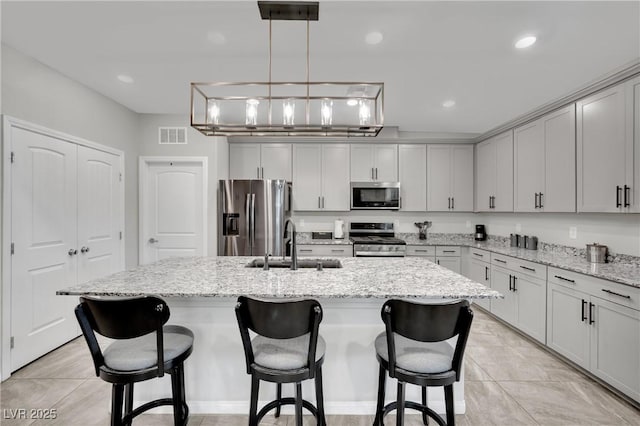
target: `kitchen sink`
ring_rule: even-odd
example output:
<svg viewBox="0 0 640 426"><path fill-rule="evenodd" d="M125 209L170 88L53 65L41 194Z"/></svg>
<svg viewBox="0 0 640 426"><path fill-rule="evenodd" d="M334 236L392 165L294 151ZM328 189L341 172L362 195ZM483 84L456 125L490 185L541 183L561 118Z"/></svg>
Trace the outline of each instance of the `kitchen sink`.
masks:
<svg viewBox="0 0 640 426"><path fill-rule="evenodd" d="M322 266L322 268L343 268L339 259L316 259L304 258L297 261L298 268L318 268L319 262ZM290 268L291 264L291 259L274 259L270 258L267 265L271 268ZM262 268L264 265L264 258L257 258L248 263L246 266L252 268Z"/></svg>

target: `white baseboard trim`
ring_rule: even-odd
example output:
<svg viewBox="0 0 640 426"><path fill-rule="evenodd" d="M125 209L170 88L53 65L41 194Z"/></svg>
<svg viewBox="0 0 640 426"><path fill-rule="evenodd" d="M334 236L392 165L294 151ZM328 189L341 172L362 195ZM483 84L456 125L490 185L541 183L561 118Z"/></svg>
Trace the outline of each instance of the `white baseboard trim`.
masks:
<svg viewBox="0 0 640 426"><path fill-rule="evenodd" d="M239 414L244 415L248 414L249 408L249 401L187 401L189 406L190 414ZM375 414L376 401L344 401L342 402L329 402L325 403L325 415L371 415ZM429 407L438 413L445 414L445 407L444 402L430 402ZM454 408L456 414L464 414L466 411L466 405L464 401L455 401ZM163 406L149 411L152 413L172 413L172 408L168 406ZM293 406L289 405L282 408L282 414L294 414ZM270 401L259 401L258 408L263 406ZM141 405L142 401L134 401L134 407ZM407 413L415 412L413 410L408 410ZM306 410L303 411L308 414Z"/></svg>

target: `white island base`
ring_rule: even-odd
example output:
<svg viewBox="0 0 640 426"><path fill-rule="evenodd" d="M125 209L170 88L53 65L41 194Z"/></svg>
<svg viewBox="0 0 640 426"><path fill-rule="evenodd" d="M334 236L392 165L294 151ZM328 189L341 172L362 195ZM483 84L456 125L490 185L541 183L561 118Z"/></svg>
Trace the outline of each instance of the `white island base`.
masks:
<svg viewBox="0 0 640 426"><path fill-rule="evenodd" d="M246 372L244 353L234 311L236 299L203 297L183 298L166 298L171 310L170 323L183 325L193 330L195 336L194 351L185 364L186 396L191 413L249 414L250 377ZM376 359L374 347L375 337L385 329L380 316L380 309L385 300L380 298L319 298L324 313L319 329L327 344L323 373L323 388L326 414L359 415L371 415L375 413L379 365ZM170 395L170 380L168 375L161 379L136 384L134 396L136 406L145 401ZM443 387L436 387L428 389L428 406L439 413L445 413ZM462 415L465 411L464 390L464 378L454 385L455 412ZM260 405L275 399L275 384L260 381ZM303 398L315 404L315 394L312 380L307 380L303 385ZM396 398L396 383L394 379L387 378L386 403ZM406 388L406 400L420 401L420 388L409 384ZM284 384L282 396L294 396L294 386ZM292 405L283 408L284 413L293 413ZM156 412L170 412L170 407L160 407ZM445 300L425 299L426 303L436 303Z"/></svg>

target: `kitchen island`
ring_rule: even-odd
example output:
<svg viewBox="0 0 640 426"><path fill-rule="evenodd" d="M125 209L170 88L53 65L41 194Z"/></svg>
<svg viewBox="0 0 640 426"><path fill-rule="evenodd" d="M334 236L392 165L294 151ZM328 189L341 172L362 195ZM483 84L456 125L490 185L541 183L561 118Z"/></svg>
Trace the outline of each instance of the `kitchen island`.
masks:
<svg viewBox="0 0 640 426"><path fill-rule="evenodd" d="M323 307L324 315L319 329L328 344L323 371L326 410L328 414L373 414L375 407L378 368L373 343L377 334L384 331L379 309L387 298L407 298L433 302L454 299L500 298L499 293L422 258L341 258L343 268L305 269L300 270L249 268L245 266L254 258L246 257L202 257L198 258L173 258L118 273L80 285L59 290L58 295L134 296L155 294L165 298L171 309L170 323L181 324L193 330L195 335L194 352L185 364L186 372L187 397L192 413L248 413L250 385L234 311L236 296L247 295L257 297L306 297L318 299ZM169 378L137 384L135 400L145 400L167 395L170 389ZM443 396L440 388L429 392L429 404L437 411L444 412ZM464 385L463 380L455 386L456 412L464 412ZM259 399L266 401L273 399L276 387L263 384ZM315 400L311 381L303 384L303 394L307 399ZM407 397L419 399L419 388L408 387ZM389 379L387 395L395 396L395 385ZM283 392L292 394L293 388L285 385Z"/></svg>

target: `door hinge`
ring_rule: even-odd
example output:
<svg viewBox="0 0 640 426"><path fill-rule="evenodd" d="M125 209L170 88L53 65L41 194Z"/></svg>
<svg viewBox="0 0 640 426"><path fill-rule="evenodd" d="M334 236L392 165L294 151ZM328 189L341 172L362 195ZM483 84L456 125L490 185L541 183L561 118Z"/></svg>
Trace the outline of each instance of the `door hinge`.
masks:
<svg viewBox="0 0 640 426"><path fill-rule="evenodd" d="M10 251L11 255L14 255L15 251L15 244L13 241L11 244L11 247Z"/></svg>
<svg viewBox="0 0 640 426"><path fill-rule="evenodd" d="M12 151L10 154L10 162L13 163L14 163L15 159L15 153Z"/></svg>
<svg viewBox="0 0 640 426"><path fill-rule="evenodd" d="M10 349L13 349L14 347L14 338L15 337L11 336L10 341Z"/></svg>
<svg viewBox="0 0 640 426"><path fill-rule="evenodd" d="M121 230L119 233L119 239L122 240L122 235L123 237L122 233L123 234Z"/></svg>

